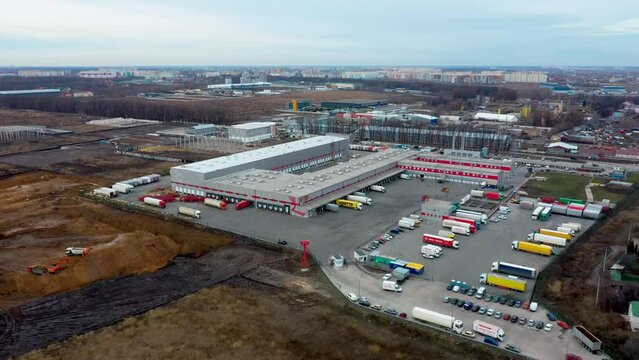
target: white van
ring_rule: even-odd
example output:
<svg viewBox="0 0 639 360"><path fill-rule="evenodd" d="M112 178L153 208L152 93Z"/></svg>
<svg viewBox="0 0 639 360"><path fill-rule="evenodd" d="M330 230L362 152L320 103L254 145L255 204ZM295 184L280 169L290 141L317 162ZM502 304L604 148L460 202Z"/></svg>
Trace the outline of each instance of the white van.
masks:
<svg viewBox="0 0 639 360"><path fill-rule="evenodd" d="M421 253L424 258L428 258L431 259L440 257L443 251L441 247L428 244L430 245L423 245L421 248Z"/></svg>

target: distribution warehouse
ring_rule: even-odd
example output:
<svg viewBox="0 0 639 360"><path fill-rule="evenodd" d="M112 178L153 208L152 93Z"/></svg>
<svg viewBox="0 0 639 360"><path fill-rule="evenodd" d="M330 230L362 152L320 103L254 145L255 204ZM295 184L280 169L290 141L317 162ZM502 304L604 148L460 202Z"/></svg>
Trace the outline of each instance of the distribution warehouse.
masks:
<svg viewBox="0 0 639 360"><path fill-rule="evenodd" d="M510 166L492 160L443 157L435 153L398 148L390 148L364 155L337 165L302 174L296 172L330 161L345 158L349 151L348 137L328 135L313 137L293 142L175 167L171 169L171 181L173 190L177 192L222 199L233 203L248 199L257 208L306 217L312 216L326 205L355 192L396 178L401 173L405 172L417 177L435 177L448 181L478 184L482 182L492 185L500 186L505 171L511 171Z"/></svg>

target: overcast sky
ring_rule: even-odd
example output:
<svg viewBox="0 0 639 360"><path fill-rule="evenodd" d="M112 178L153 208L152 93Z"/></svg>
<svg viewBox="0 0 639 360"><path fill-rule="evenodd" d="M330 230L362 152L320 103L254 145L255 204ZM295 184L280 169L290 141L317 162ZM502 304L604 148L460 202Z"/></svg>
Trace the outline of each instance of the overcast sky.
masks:
<svg viewBox="0 0 639 360"><path fill-rule="evenodd" d="M0 0L0 65L32 66L111 65L448 65L539 65L543 66L584 65L639 65L639 0L439 0L392 0L338 0L304 1L272 0L146 1Z"/></svg>

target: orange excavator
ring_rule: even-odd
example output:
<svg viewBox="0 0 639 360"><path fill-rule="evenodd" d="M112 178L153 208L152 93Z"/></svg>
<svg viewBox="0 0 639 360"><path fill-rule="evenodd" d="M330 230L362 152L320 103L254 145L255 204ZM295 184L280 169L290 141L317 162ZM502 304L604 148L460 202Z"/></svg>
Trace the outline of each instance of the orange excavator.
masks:
<svg viewBox="0 0 639 360"><path fill-rule="evenodd" d="M46 273L52 274L56 274L66 268L69 261L69 257L63 257L49 267L42 266L38 265L30 265L27 269L28 273L35 275L42 275Z"/></svg>

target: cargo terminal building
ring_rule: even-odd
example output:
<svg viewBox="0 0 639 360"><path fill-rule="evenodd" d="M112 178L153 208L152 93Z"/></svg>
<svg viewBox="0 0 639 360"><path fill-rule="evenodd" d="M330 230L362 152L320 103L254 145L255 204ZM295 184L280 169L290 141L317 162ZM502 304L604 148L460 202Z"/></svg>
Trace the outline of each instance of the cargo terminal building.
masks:
<svg viewBox="0 0 639 360"><path fill-rule="evenodd" d="M345 157L349 150L348 138L340 136L319 136L293 142L175 167L171 168L171 188L177 192L221 199L233 203L243 200L250 200L256 208L305 217L309 217L322 210L326 204L368 187L394 180L401 173L406 172L433 178L445 176L445 180L477 184L482 181L500 185L503 170L498 168L500 162L477 159L442 157L437 158L447 162L429 162L416 159L432 158L430 154L406 149L389 149L370 154L327 168L304 174L292 173L319 164ZM459 165L462 160L465 166Z"/></svg>

